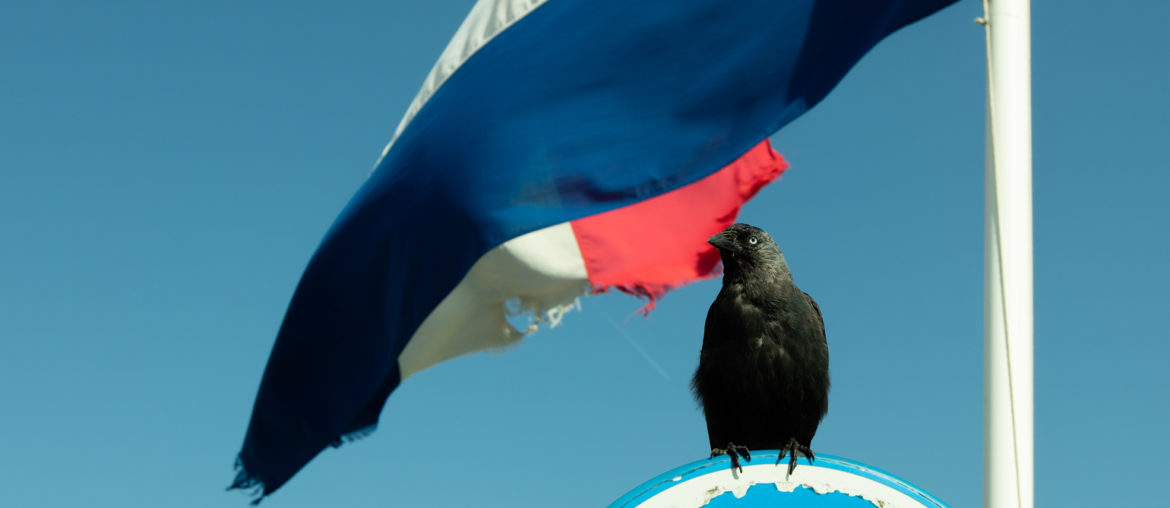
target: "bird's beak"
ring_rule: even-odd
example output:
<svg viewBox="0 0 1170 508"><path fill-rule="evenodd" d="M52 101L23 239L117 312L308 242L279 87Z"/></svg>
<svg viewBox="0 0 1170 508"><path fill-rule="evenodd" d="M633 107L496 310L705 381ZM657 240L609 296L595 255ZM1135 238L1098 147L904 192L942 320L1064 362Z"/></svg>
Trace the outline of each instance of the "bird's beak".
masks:
<svg viewBox="0 0 1170 508"><path fill-rule="evenodd" d="M708 238L707 242L720 250L729 249L734 243L726 234L726 232L721 232Z"/></svg>

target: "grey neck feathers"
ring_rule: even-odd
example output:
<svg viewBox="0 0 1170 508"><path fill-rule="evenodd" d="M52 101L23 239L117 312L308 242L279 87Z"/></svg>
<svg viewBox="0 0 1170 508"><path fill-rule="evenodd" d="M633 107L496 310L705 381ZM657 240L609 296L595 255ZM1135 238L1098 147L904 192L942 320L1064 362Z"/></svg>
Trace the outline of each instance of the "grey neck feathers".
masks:
<svg viewBox="0 0 1170 508"><path fill-rule="evenodd" d="M733 255L724 257L724 285L742 282L748 278L760 280L766 280L775 284L793 284L793 276L782 253L777 249L760 251L754 256L739 256Z"/></svg>

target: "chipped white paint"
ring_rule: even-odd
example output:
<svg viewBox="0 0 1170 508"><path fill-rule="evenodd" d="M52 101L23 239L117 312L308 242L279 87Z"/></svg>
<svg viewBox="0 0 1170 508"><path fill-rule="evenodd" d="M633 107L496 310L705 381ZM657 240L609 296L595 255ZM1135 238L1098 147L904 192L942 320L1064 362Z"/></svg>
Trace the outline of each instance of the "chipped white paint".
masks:
<svg viewBox="0 0 1170 508"><path fill-rule="evenodd" d="M905 494L878 481L845 471L812 465L799 465L791 476L786 477L787 463L744 466L742 473L735 473L729 468L695 477L661 492L640 504L638 508L691 508L705 506L717 497L729 493L737 498L743 498L752 486L771 484L779 491L790 492L802 486L820 494L838 493L861 498L881 508L903 508L920 507L924 505ZM677 483L683 479L680 475L671 479Z"/></svg>

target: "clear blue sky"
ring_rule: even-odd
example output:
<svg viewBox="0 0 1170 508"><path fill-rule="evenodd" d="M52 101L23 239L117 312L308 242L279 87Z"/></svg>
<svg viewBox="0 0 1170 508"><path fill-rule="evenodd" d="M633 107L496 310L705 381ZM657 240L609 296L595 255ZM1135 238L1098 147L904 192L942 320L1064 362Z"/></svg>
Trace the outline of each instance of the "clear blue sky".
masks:
<svg viewBox="0 0 1170 508"><path fill-rule="evenodd" d="M246 496L224 492L272 342L299 274L324 232L367 174L431 66L473 1L200 2L180 7L160 2L16 2L0 18L0 429L0 505L13 507L246 506ZM823 103L773 137L793 168L746 207L741 219L768 229L784 249L800 285L819 300L827 323L834 381L829 413L813 443L815 451L859 460L900 475L959 508L981 503L984 46L979 3L967 0L879 44ZM1110 7L1078 0L1035 2L1034 15L1036 466L1037 506L1154 505L1169 469L1166 306L1170 304L1169 95L1170 6L1162 2L1129 2ZM647 319L633 314L643 303L625 295L588 296L560 328L540 332L509 353L458 358L411 378L390 399L377 432L362 442L322 453L264 506L600 506L654 475L707 455L706 428L687 387L700 347L703 316L719 285L711 280L672 292Z"/></svg>

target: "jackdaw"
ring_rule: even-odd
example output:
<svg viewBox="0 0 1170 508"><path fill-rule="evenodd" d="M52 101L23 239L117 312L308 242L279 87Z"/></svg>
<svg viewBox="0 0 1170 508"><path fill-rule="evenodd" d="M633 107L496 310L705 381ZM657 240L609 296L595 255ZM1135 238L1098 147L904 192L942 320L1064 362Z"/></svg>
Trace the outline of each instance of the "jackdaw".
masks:
<svg viewBox="0 0 1170 508"><path fill-rule="evenodd" d="M810 444L820 422L827 411L829 386L828 349L822 315L816 302L796 286L781 250L765 231L747 224L734 224L707 240L720 251L724 267L722 288L708 311L699 365L692 381L692 389L705 414L712 458L722 454L730 455L733 468L741 468L739 458L750 461L749 450L780 449L777 465L789 453L791 457L787 473L794 471L798 454L813 460Z"/></svg>

